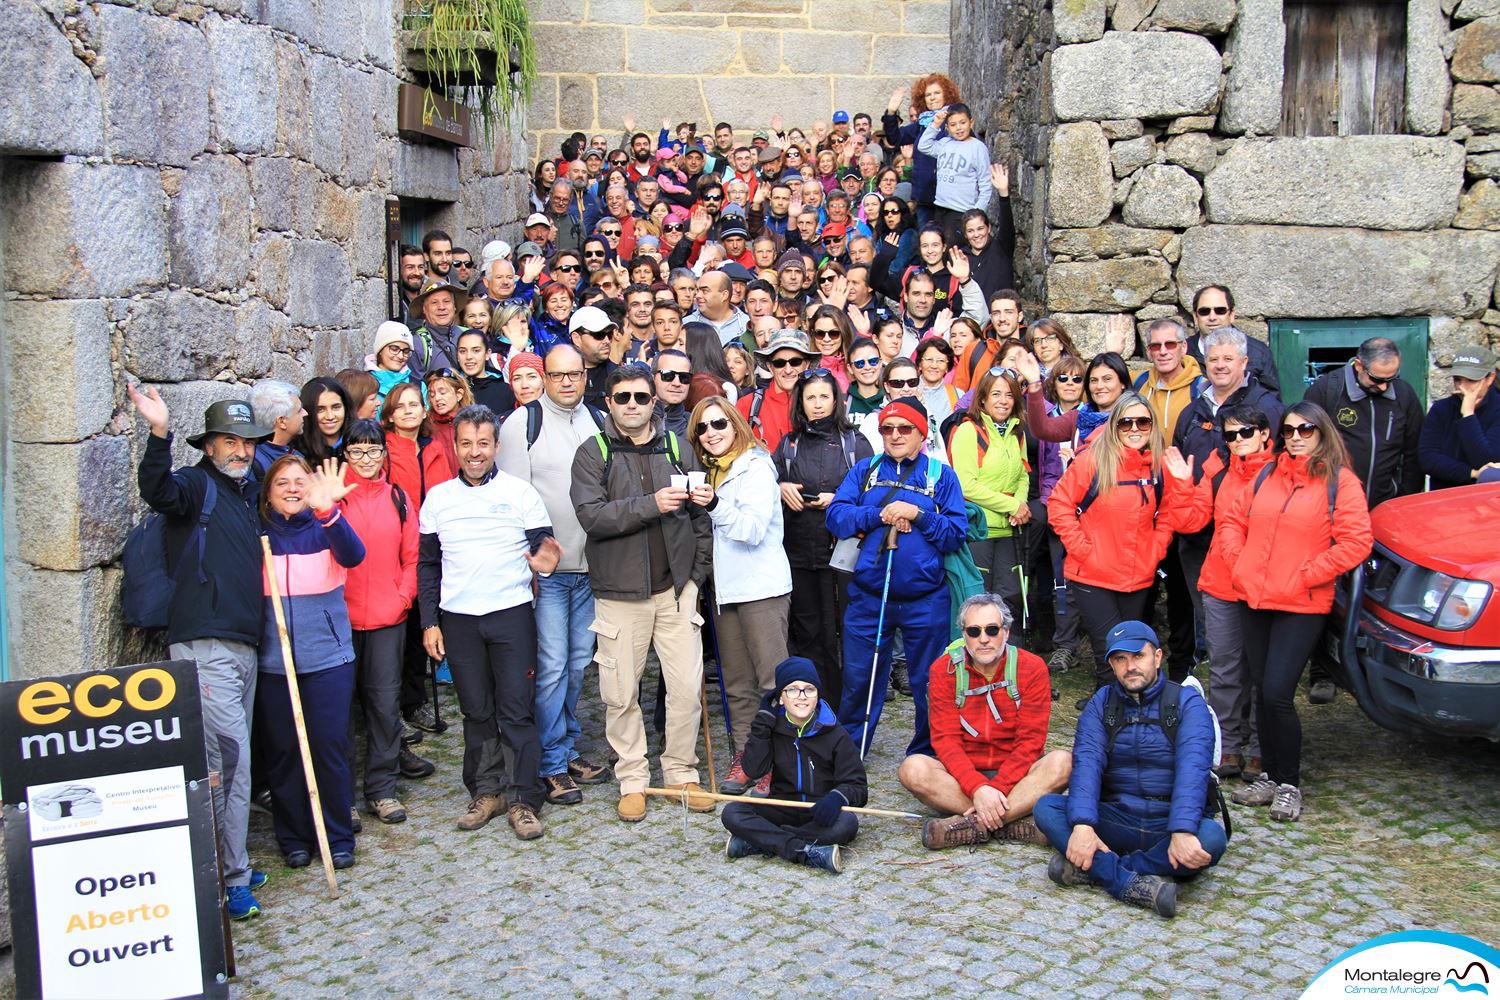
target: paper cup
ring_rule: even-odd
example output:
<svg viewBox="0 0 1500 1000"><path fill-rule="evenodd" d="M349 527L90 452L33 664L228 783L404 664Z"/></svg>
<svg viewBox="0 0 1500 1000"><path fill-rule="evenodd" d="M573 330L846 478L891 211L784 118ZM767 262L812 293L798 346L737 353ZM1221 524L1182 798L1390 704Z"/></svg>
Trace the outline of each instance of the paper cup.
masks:
<svg viewBox="0 0 1500 1000"><path fill-rule="evenodd" d="M706 485L706 473L702 471L694 471L687 474L689 489L695 490Z"/></svg>
<svg viewBox="0 0 1500 1000"><path fill-rule="evenodd" d="M685 475L674 474L670 476L670 481L672 488L686 490L689 488L689 476Z"/></svg>

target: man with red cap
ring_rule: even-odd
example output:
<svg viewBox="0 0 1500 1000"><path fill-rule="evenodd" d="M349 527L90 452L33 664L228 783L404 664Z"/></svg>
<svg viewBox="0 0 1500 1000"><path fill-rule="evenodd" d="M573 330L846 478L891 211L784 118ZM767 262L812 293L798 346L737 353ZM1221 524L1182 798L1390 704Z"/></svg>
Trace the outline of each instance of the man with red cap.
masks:
<svg viewBox="0 0 1500 1000"><path fill-rule="evenodd" d="M880 715L890 674L894 632L900 630L905 647L915 708L915 730L906 753L933 755L927 713L928 669L948 645L952 614L943 557L962 546L968 530L965 500L952 468L922 452L930 422L919 399L904 397L889 402L878 414L884 453L856 463L838 488L826 514L826 528L837 539L859 538L858 553L849 586L843 650L845 684L838 719L863 751L868 747Z"/></svg>

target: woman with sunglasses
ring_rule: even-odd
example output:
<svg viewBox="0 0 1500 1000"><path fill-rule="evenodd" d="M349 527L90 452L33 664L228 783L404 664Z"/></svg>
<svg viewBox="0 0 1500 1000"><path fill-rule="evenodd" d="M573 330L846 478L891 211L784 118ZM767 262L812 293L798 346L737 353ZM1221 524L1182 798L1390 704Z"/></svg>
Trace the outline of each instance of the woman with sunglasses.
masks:
<svg viewBox="0 0 1500 1000"><path fill-rule="evenodd" d="M844 476L860 461L875 453L867 439L849 426L838 384L826 370L814 369L802 374L792 394L792 430L783 436L772 456L780 481L781 502L786 507L784 540L792 575L792 601L788 647L792 655L808 657L817 667L820 691L830 704L839 704L842 688L840 627L844 617L847 576L828 566L834 543L825 526L826 510Z"/></svg>
<svg viewBox="0 0 1500 1000"><path fill-rule="evenodd" d="M1063 325L1052 318L1042 318L1031 323L1027 328L1024 340L1025 345L1036 357L1039 364L1041 378L1046 379L1054 366L1063 356L1080 357L1078 350Z"/></svg>
<svg viewBox="0 0 1500 1000"><path fill-rule="evenodd" d="M851 378L846 397L846 407L850 421L858 425L870 414L877 412L884 405L886 398L882 382L884 363L880 356L878 344L868 338L860 337L854 340L849 350L849 367Z"/></svg>
<svg viewBox="0 0 1500 1000"><path fill-rule="evenodd" d="M501 372L490 365L486 336L477 330L469 329L459 336L456 349L458 366L474 402L487 406L490 410L503 418L515 408L515 396Z"/></svg>
<svg viewBox="0 0 1500 1000"><path fill-rule="evenodd" d="M899 287L900 278L915 261L918 251L918 238L910 208L907 203L891 194L882 194L878 223L875 228L876 240L893 247L893 253L877 291L885 291Z"/></svg>
<svg viewBox="0 0 1500 1000"><path fill-rule="evenodd" d="M1050 557L1054 615L1053 651L1048 658L1049 673L1065 673L1079 662L1079 617L1068 597L1064 569L1065 549L1052 526L1043 520ZM1086 365L1077 357L1063 356L1055 365L1044 383L1042 393L1048 404L1047 415L1057 417L1078 408L1083 401ZM1073 443L1037 439L1038 497L1044 508L1059 479L1073 459Z"/></svg>
<svg viewBox="0 0 1500 1000"><path fill-rule="evenodd" d="M1050 413L1047 399L1042 391L1043 383L1039 363L1035 356L1023 350L1012 356L1013 366L1026 381L1028 425L1032 434L1042 441L1067 442L1074 454L1082 450L1093 435L1107 422L1111 408L1130 386L1130 375L1124 359L1114 352L1101 353L1088 362L1084 376L1085 402L1073 409Z"/></svg>
<svg viewBox="0 0 1500 1000"><path fill-rule="evenodd" d="M905 398L915 398L921 404L921 380L916 363L906 358L898 358L885 365L882 384L888 401ZM936 423L929 421L929 433L924 437L923 449L941 461L945 460L946 454L941 449L939 428ZM881 445L877 411L866 417L858 426L861 432L877 451ZM933 451L936 446L939 450Z"/></svg>
<svg viewBox="0 0 1500 1000"><path fill-rule="evenodd" d="M783 514L776 468L744 418L727 399L716 395L698 402L689 419L689 441L707 473L707 489L693 490L692 501L708 510L713 528L713 618L734 757L722 787L729 794L742 794L750 785L740 763L750 725L764 694L774 689L776 666L785 658L792 580L787 555L783 547Z"/></svg>
<svg viewBox="0 0 1500 1000"><path fill-rule="evenodd" d="M1322 408L1305 400L1290 407L1281 418L1276 457L1235 500L1216 527L1216 538L1223 536L1223 558L1232 567L1231 582L1244 603L1243 634L1249 677L1258 688L1257 717L1264 771L1256 781L1233 795L1234 802L1270 806L1271 819L1294 822L1300 816L1302 801L1300 770L1302 731L1293 698L1305 665L1317 646L1333 603L1335 580L1369 556L1373 541L1366 494L1351 468L1340 431Z"/></svg>
<svg viewBox="0 0 1500 1000"><path fill-rule="evenodd" d="M821 355L813 364L829 372L838 384L841 394L849 389L850 377L847 365L847 353L854 339L853 330L846 312L837 306L824 304L814 308L810 317L810 338L813 349ZM828 273L843 277L830 269Z"/></svg>
<svg viewBox="0 0 1500 1000"><path fill-rule="evenodd" d="M1103 428L1064 472L1047 502L1048 521L1066 547L1064 570L1070 600L1075 603L1094 650L1096 691L1115 679L1106 656L1108 631L1122 621L1146 619L1151 585L1157 568L1177 530L1191 530L1196 515L1190 463L1164 463L1165 443L1150 406L1138 393L1125 392L1113 403Z"/></svg>

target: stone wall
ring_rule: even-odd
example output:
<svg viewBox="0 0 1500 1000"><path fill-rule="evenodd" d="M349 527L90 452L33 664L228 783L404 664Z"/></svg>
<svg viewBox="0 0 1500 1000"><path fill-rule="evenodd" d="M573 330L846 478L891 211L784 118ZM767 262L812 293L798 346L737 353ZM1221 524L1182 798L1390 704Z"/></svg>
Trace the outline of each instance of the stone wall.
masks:
<svg viewBox="0 0 1500 1000"><path fill-rule="evenodd" d="M834 110L866 111L878 118L893 88L928 72L947 70L949 59L950 0L532 0L541 76L527 116L530 147L551 153L571 131L619 133L621 116L633 113L639 126L654 136L663 118L698 121L700 135L710 134L713 122L727 120L747 134L779 112L787 125L808 128L815 119L827 120Z"/></svg>
<svg viewBox="0 0 1500 1000"><path fill-rule="evenodd" d="M484 150L410 144L396 135L397 86L403 77L397 0L310 3L243 0L80 5L70 0L0 0L11 86L0 114L0 240L3 256L6 584L13 671L20 674L85 669L118 662L124 636L118 621L119 552L139 503L133 471L146 431L124 397L126 379L158 386L171 407L178 461L197 460L180 439L199 428L207 402L246 394L250 382L271 375L299 384L309 375L359 363L386 308L384 202L392 194L452 203L440 216L457 239L474 248L525 213L526 180L519 128Z"/></svg>
<svg viewBox="0 0 1500 1000"><path fill-rule="evenodd" d="M1059 0L1048 9L1056 48L1039 60L1034 45L1047 31L1027 24L1010 0L964 0L955 20L997 19L1011 64L989 74L1019 80L1039 68L1044 98L1035 114L1024 104L1010 140L1024 164L1029 153L1040 167L1033 189L1045 245L1017 258L1026 289L1039 293L1034 306L1063 320L1082 342L1097 350L1110 323L1144 324L1185 310L1196 287L1218 281L1233 288L1246 331L1264 337L1271 318L1430 316L1434 392L1447 391L1440 370L1461 342L1500 340L1497 277L1500 253L1500 18L1494 5L1467 0L1409 0L1404 134L1305 138L1279 137L1285 33L1281 0ZM987 79L982 58L954 63L964 88ZM1027 149L1033 135L1045 136L1045 150Z"/></svg>

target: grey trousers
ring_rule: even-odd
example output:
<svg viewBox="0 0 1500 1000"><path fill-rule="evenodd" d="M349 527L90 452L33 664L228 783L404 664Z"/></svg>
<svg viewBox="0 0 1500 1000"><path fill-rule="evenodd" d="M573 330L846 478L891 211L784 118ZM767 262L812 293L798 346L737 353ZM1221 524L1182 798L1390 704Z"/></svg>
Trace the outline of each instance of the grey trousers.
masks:
<svg viewBox="0 0 1500 1000"><path fill-rule="evenodd" d="M790 594L766 599L723 605L714 609L714 620L725 694L735 753L743 752L750 724L758 709L763 693L774 689L776 667L787 655L787 644Z"/></svg>
<svg viewBox="0 0 1500 1000"><path fill-rule="evenodd" d="M357 692L362 705L367 737L363 795L367 801L396 796L401 728L400 699L407 622L403 621L393 626L352 632L356 662Z"/></svg>
<svg viewBox="0 0 1500 1000"><path fill-rule="evenodd" d="M212 638L170 644L169 655L174 659L197 661L208 769L220 773L220 786L213 794L219 821L218 840L221 866L226 886L247 886L250 879L250 862L246 846L250 793L250 721L253 715L257 676L256 648L244 642Z"/></svg>
<svg viewBox="0 0 1500 1000"><path fill-rule="evenodd" d="M1243 633L1242 605L1238 602L1225 601L1202 592L1201 600L1210 659L1208 695L1210 706L1219 718L1222 734L1222 753L1261 756L1254 710L1256 698L1247 664Z"/></svg>

